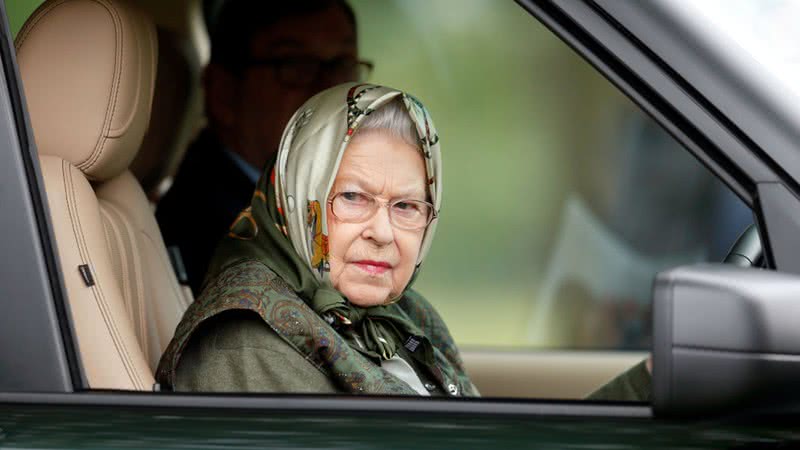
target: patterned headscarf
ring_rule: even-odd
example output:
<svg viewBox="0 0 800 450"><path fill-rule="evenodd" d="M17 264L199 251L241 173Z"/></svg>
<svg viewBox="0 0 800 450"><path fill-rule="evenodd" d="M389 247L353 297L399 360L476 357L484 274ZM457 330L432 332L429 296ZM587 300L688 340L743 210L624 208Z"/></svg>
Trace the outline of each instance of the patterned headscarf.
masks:
<svg viewBox="0 0 800 450"><path fill-rule="evenodd" d="M331 88L312 97L293 115L284 131L275 165L267 169L259 181L250 206L240 213L226 238L220 243L206 279L210 280L228 265L243 259L257 259L265 264L287 282L292 289L330 324L336 327L361 351L371 356L389 359L396 353L398 347L408 336L419 335L419 331L394 304L364 308L352 304L331 286L328 247L328 226L324 210L345 149L366 116L399 97L416 127L425 162L428 196L438 212L441 202L441 159L436 130L425 107L413 97L399 90L376 85L348 83ZM435 219L426 229L416 266L415 275L429 249L436 225Z"/></svg>

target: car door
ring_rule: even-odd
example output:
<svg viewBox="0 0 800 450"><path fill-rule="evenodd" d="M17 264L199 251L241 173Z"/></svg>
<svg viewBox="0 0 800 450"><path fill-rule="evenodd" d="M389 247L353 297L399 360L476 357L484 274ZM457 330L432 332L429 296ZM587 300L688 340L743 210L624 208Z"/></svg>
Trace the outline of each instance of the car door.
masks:
<svg viewBox="0 0 800 450"><path fill-rule="evenodd" d="M302 448L484 448L488 445L527 448L605 445L663 447L710 447L753 444L776 445L797 439L790 422L773 420L770 411L748 416L698 418L676 422L656 418L647 404L608 404L569 400L467 399L354 398L307 395L218 395L92 391L82 378L68 316L37 163L5 12L3 7L3 78L0 82L0 157L0 199L4 206L0 237L4 268L0 273L0 295L8 313L0 315L0 444L9 447L44 448L170 447L221 448L271 447ZM586 59L690 151L755 213L770 266L786 272L795 272L792 236L799 221L793 220L799 166L794 165L793 119L771 108L768 100L749 90L748 83L731 85L731 74L705 60L713 55L695 54L699 48L661 2L537 1L519 3ZM500 352L485 357L512 358L506 367L519 372L523 384L528 369L557 362L535 362L523 370L516 355ZM493 377L505 369L490 361L484 369ZM520 359L536 361L536 355L523 354ZM478 362L483 356L467 354L467 358Z"/></svg>
<svg viewBox="0 0 800 450"><path fill-rule="evenodd" d="M440 310L460 346L469 373L484 396L581 399L646 357L650 332L651 285L657 272L676 265L722 261L730 245L754 219L750 207L705 166L593 68L543 27L532 26L517 6L509 3L461 2L458 21L449 21L447 7L413 2L380 4L352 2L361 18L362 53L376 60L375 79L422 93L441 124L447 186L436 242L415 286ZM408 55L399 53L397 42L415 49ZM373 56L397 55L388 61Z"/></svg>

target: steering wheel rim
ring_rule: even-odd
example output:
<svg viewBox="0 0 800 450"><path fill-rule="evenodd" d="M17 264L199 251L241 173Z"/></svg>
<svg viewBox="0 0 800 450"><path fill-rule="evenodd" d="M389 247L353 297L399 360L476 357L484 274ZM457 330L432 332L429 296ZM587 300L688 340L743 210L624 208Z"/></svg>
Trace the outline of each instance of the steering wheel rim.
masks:
<svg viewBox="0 0 800 450"><path fill-rule="evenodd" d="M756 224L750 224L742 233L733 245L724 259L723 263L736 265L743 267L764 267L763 249Z"/></svg>

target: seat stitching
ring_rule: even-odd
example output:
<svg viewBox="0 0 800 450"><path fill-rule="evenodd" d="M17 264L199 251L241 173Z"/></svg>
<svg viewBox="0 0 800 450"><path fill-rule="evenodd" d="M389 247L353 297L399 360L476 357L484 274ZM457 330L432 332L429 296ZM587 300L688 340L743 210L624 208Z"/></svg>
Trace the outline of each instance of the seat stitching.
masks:
<svg viewBox="0 0 800 450"><path fill-rule="evenodd" d="M66 200L67 208L73 233L78 249L81 262L85 263L87 259L82 245L81 238L80 224L77 217L78 213L72 209L77 206L74 189L74 185L70 168L70 164L66 161L62 159L62 177L64 184L64 189ZM95 289L91 289L92 294L95 299L96 303L100 303ZM109 325L105 317L105 314L101 314L106 325L110 331ZM102 305L100 308L102 313ZM112 332L112 340L114 339Z"/></svg>
<svg viewBox="0 0 800 450"><path fill-rule="evenodd" d="M106 119L104 119L103 129L93 151L86 160L75 165L83 171L91 169L103 154L108 132L110 130L115 110L121 82L121 68L124 50L122 32L122 22L114 9L104 2L97 0L93 0L93 2L105 8L114 21L115 27L115 43L121 51L115 52L114 83L112 89L113 95L110 96L109 103L106 108ZM38 14L28 26L24 27L18 39L17 50L22 47L30 34L43 19L52 13L55 8L67 2L69 0L62 0L46 7Z"/></svg>
<svg viewBox="0 0 800 450"><path fill-rule="evenodd" d="M142 113L141 105L147 103L143 99L150 98L152 103L152 86L154 86L154 80L149 80L147 75L157 64L152 63L155 58L147 58L148 51L144 49L150 46L151 37L155 34L151 29L146 17L138 11L130 10L129 15L130 34L132 38L128 41L132 44L132 52L134 59L134 63L130 64L123 58L121 73L132 73L135 81L132 83L134 90L131 103L130 114L126 114L123 121L119 124L113 124L109 131L110 136L119 137L128 132L137 121L141 121ZM132 69L126 72L125 67L132 67ZM157 54L151 49L149 53L153 55ZM146 89L146 83L150 85L151 89Z"/></svg>
<svg viewBox="0 0 800 450"><path fill-rule="evenodd" d="M128 275L131 270L126 258L121 257L125 252L125 245L118 229L111 214L107 209L108 207L101 202L102 208L100 209L101 213L105 219L104 227L104 231L110 235L118 250L117 253L120 257L116 258L112 251L112 258L118 259L120 264L120 271L119 275L122 285L123 295L127 312L130 317L133 317L132 304L129 300L131 289Z"/></svg>
<svg viewBox="0 0 800 450"><path fill-rule="evenodd" d="M175 300L172 306L177 306L178 314L178 323L188 307L185 294L182 292L173 267L166 254L166 251L160 251L159 248L164 248L158 246L156 240L142 230L143 236L151 245L157 256L157 261L161 263L162 270L167 274L168 282ZM160 332L157 343L162 355L166 348L161 338ZM172 324L177 326L177 323ZM167 347L170 342L167 342Z"/></svg>
<svg viewBox="0 0 800 450"><path fill-rule="evenodd" d="M91 291L101 312L101 315L112 338L112 342L116 347L124 368L128 374L130 380L134 386L138 386L141 390L143 384L135 370L131 367L127 350L119 337L115 322L109 310L102 291L100 283L96 283ZM82 262L88 262L91 268L93 266L89 253L83 238L82 228L80 224L80 217L77 211L77 197L74 190L74 185L69 163L62 160L62 166L66 172L65 180L69 181L66 191L73 196L68 196L68 207L75 236Z"/></svg>
<svg viewBox="0 0 800 450"><path fill-rule="evenodd" d="M121 236L119 238L129 245L125 249L131 256L128 284L131 286L131 317L138 332L138 337L140 345L148 360L149 360L147 347L148 339L146 326L147 322L144 305L145 301L143 281L144 279L144 273L137 249L140 247L136 245L135 238L136 230L130 226L131 222L126 216L116 205L108 201L104 201L105 206L109 209L108 213L116 216L116 221L124 230L118 231L125 234L125 239ZM123 258L127 261L128 258Z"/></svg>
<svg viewBox="0 0 800 450"><path fill-rule="evenodd" d="M123 288L125 290L123 274L127 269L124 264L124 262L119 260L119 258L114 258L114 255L121 253L119 240L114 231L110 216L105 209L101 208L100 211L102 217L104 234L109 251L112 257L111 265L116 278L123 279Z"/></svg>
<svg viewBox="0 0 800 450"><path fill-rule="evenodd" d="M138 374L133 367L131 359L126 346L120 336L117 328L109 309L99 282L92 287L91 291L101 311L101 315L112 338L113 344L117 347L120 358L131 382L140 389L144 390L144 384ZM95 266L91 260L89 252L83 237L82 228L80 222L80 217L77 211L77 197L75 193L70 164L66 161L62 159L62 171L64 176L65 190L67 194L67 204L75 239L78 244L79 253L81 257L81 261L89 264L90 268Z"/></svg>
<svg viewBox="0 0 800 450"><path fill-rule="evenodd" d="M111 127L116 109L122 75L122 63L124 59L123 31L122 22L116 10L105 3L97 0L93 1L104 7L112 18L115 26L115 44L119 50L115 54L114 81L110 98L107 107L101 136L95 146L95 148L89 158L83 162L78 167L82 170L90 170L97 162L101 157L104 152L105 147Z"/></svg>
<svg viewBox="0 0 800 450"><path fill-rule="evenodd" d="M128 298L130 293L129 282L129 278L128 274L130 270L127 259L121 256L125 253L125 246L122 238L112 216L111 211L109 211L106 202L100 201L102 206L101 211L104 215L108 216L108 223L120 248L120 260L122 261L123 273L121 273L123 288L123 298L125 302L126 311L131 318L133 317L132 305L133 301Z"/></svg>

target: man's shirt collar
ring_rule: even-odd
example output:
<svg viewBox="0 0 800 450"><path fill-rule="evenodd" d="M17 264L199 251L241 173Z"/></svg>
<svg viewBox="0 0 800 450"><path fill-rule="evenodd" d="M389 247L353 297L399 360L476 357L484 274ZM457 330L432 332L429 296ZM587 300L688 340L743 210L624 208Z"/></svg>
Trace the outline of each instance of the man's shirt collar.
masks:
<svg viewBox="0 0 800 450"><path fill-rule="evenodd" d="M225 147L224 152L254 185L258 180L261 175L261 170L244 160L240 155L229 149Z"/></svg>

